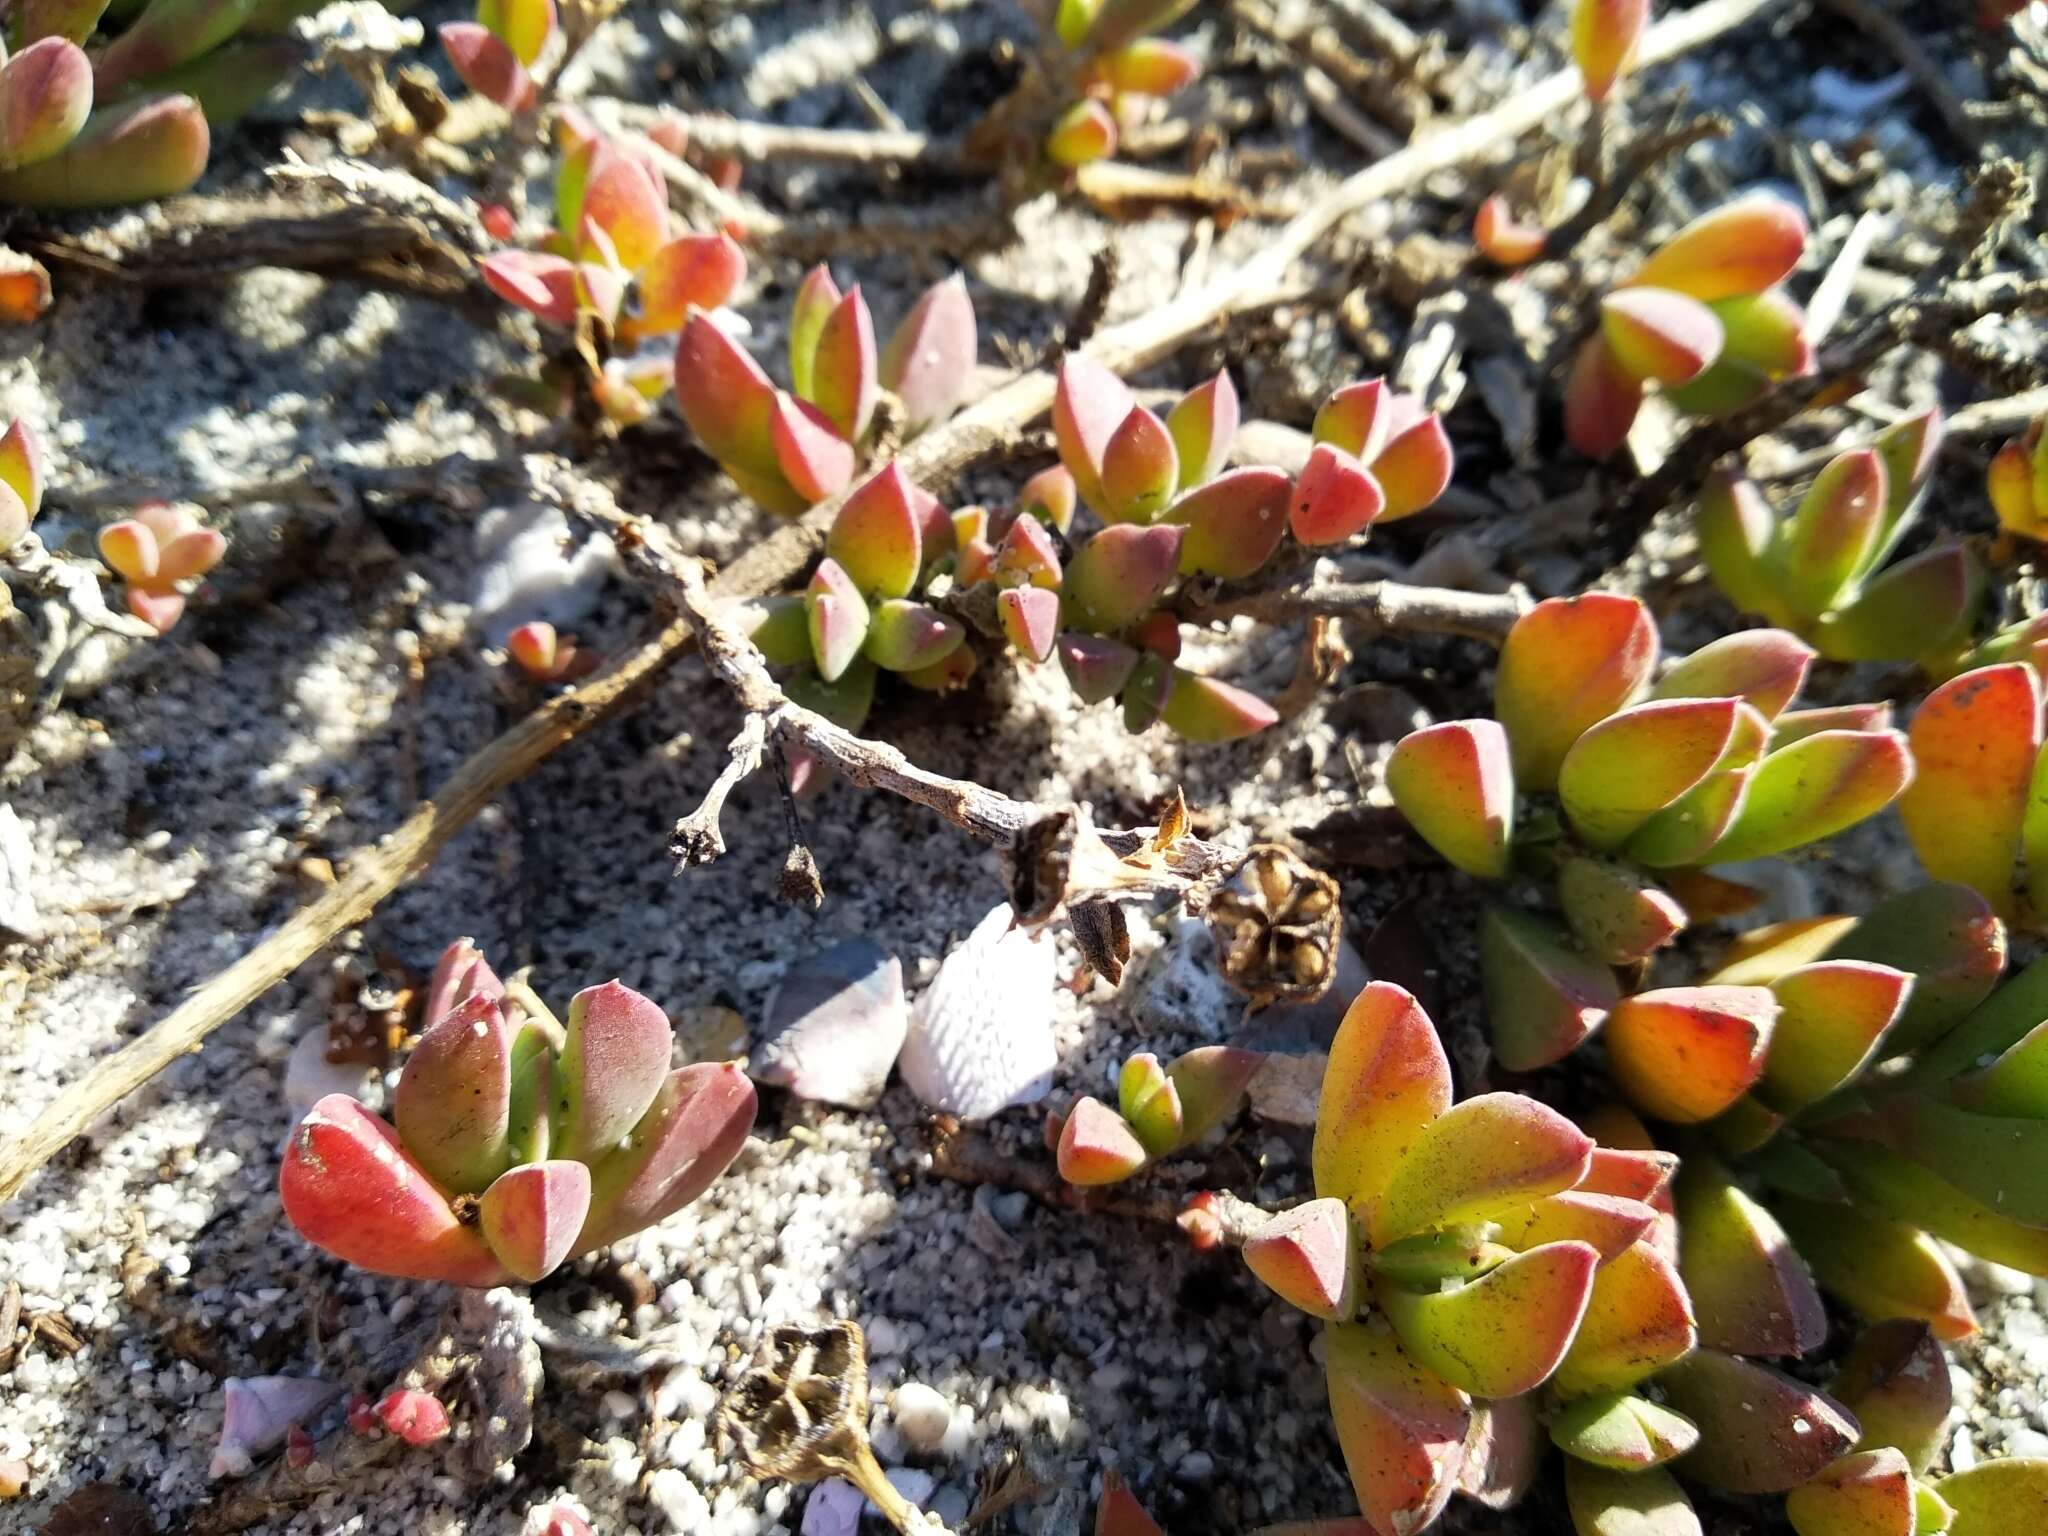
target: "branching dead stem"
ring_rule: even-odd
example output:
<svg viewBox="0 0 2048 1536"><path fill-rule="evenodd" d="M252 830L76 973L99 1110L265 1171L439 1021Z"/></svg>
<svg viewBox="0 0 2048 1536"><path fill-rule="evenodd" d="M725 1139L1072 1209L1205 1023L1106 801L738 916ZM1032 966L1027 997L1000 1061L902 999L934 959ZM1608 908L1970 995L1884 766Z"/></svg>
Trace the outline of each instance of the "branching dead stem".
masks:
<svg viewBox="0 0 2048 1536"><path fill-rule="evenodd" d="M337 884L189 996L180 1006L62 1090L21 1136L0 1147L0 1202L13 1197L38 1168L110 1109L239 1013L424 868L477 813L554 751L627 708L695 640L691 622L677 618L576 688L552 699L465 761L434 796L385 837L344 859ZM1129 372L1159 360L1260 296L1283 286L1294 260L1351 214L1541 124L1578 96L1578 71L1565 68L1492 110L1428 136L1350 177L1275 233L1257 256L1167 303L1099 334L1084 350L1112 371ZM936 492L969 463L1008 446L1050 405L1055 381L1038 370L1018 377L911 444L898 458L907 474ZM735 597L775 591L793 580L816 555L843 499L834 497L752 548L711 584L716 596ZM1670 59L1786 4L1788 0L1709 0L1652 27L1639 51L1639 68Z"/></svg>
<svg viewBox="0 0 2048 1536"><path fill-rule="evenodd" d="M1531 606L1524 593L1492 594L1413 586L1388 580L1362 583L1317 583L1302 587L1272 588L1235 592L1227 589L1206 601L1196 594L1181 604L1182 617L1198 622L1244 616L1271 623L1318 617L1353 621L1375 632L1404 631L1458 635L1500 644L1516 620Z"/></svg>

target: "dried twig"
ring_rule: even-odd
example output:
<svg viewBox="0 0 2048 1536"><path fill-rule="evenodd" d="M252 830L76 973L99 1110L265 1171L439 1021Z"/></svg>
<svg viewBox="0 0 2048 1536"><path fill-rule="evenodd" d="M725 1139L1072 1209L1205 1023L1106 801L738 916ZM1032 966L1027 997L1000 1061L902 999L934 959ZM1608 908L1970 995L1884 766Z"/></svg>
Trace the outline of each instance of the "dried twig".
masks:
<svg viewBox="0 0 2048 1536"><path fill-rule="evenodd" d="M1196 593L1181 605L1181 615L1195 623L1243 615L1265 622L1280 622L1316 616L1360 622L1377 632L1400 630L1465 636L1500 644L1514 623L1531 605L1524 593L1488 594L1377 581L1362 583L1319 583L1300 588L1271 588L1234 592L1227 589L1207 599Z"/></svg>
<svg viewBox="0 0 2048 1536"><path fill-rule="evenodd" d="M282 980L344 928L361 922L382 900L425 866L480 809L559 747L623 709L649 682L687 650L695 634L689 622L677 619L574 690L554 698L467 760L430 800L385 838L348 858L338 884L190 996L185 1003L64 1089L20 1137L0 1147L0 1202L12 1197L39 1167L110 1108ZM1576 97L1581 85L1575 68L1549 76L1491 111L1435 134L1355 174L1279 230L1257 256L1205 285L1098 335L1086 351L1114 371L1146 366L1281 282L1295 258L1351 213L1542 123ZM911 444L898 459L907 474L935 489L972 460L1006 445L1051 403L1053 379L1036 371L1018 378ZM775 590L794 578L817 553L841 502L835 497L750 550L713 583L719 596L739 596ZM1640 68L1674 57L1783 4L1787 0L1708 0L1651 28L1638 55Z"/></svg>
<svg viewBox="0 0 2048 1536"><path fill-rule="evenodd" d="M1733 124L1723 115L1711 112L1664 132L1646 134L1632 142L1620 155L1611 173L1571 218L1548 233L1544 242L1543 259L1557 259L1569 253L1586 234L1610 217L1637 184L1664 161L1699 143L1728 136Z"/></svg>
<svg viewBox="0 0 2048 1536"><path fill-rule="evenodd" d="M1874 0L1821 0L1822 5L1877 42L1914 81L1958 144L1970 151L1982 146L1983 134L1949 83L1943 67L1924 39L1915 36L1884 6Z"/></svg>

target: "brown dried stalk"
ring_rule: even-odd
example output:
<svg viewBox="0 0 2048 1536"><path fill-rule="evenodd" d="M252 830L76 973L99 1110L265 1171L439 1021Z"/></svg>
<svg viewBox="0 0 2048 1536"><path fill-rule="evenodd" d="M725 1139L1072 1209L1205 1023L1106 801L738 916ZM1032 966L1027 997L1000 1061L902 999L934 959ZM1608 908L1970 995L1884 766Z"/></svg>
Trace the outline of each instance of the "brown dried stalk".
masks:
<svg viewBox="0 0 2048 1536"><path fill-rule="evenodd" d="M168 1015L64 1089L20 1137L0 1147L0 1202L14 1196L37 1169L114 1105L245 1008L423 868L478 811L557 749L628 706L644 687L690 648L695 630L678 618L574 690L551 700L467 760L439 791L386 837L345 859L336 885L197 991ZM1575 98L1581 87L1575 68L1546 78L1488 113L1437 133L1353 175L1279 230L1258 256L1168 303L1098 335L1085 350L1115 372L1145 367L1281 283L1294 260L1349 214L1539 125ZM972 460L1007 446L1051 404L1052 376L1036 371L1017 378L910 445L899 458L906 474L936 490ZM843 499L834 497L750 550L711 584L720 597L775 591L794 579L818 552ZM1708 0L1653 27L1639 53L1642 68L1669 59L1784 4L1787 0Z"/></svg>

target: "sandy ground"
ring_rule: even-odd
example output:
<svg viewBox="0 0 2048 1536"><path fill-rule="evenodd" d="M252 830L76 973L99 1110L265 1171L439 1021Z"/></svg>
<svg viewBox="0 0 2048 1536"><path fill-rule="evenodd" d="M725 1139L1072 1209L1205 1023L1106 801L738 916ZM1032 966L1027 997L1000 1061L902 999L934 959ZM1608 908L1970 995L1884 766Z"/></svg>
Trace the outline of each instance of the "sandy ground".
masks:
<svg viewBox="0 0 2048 1536"><path fill-rule="evenodd" d="M932 1477L931 1505L957 1520L1001 1467L1020 1464L1044 1490L1006 1518L1024 1532L1077 1531L1105 1466L1119 1465L1181 1536L1350 1511L1306 1320L1273 1302L1229 1257L1198 1257L1158 1229L1051 1212L930 1177L919 1104L898 1084L872 1113L819 1109L770 1092L748 1149L696 1207L537 1289L534 1307L565 1334L652 1340L668 1366L639 1383L551 1353L537 1439L505 1479L463 1482L460 1446L414 1454L260 1521L275 1533L510 1533L547 1497L573 1496L606 1534L795 1532L804 1495L744 1481L706 1442L709 1408L767 1326L827 1314L858 1318L869 1333L879 1453ZM0 1137L20 1131L58 1088L271 930L310 894L316 866L380 834L519 710L483 650L509 619L544 610L602 649L624 645L647 619L645 597L588 550L577 583L535 593L533 561L502 540L531 510L489 499L475 511L419 502L348 513L248 502L215 511L234 543L208 600L164 643L97 645L0 775L0 792L28 828L42 940L0 950ZM206 1518L223 1378L281 1372L377 1391L434 1335L447 1301L436 1288L359 1275L313 1252L282 1223L275 1190L285 1055L329 1010L338 955L314 962L108 1117L0 1214L0 1273L85 1341L68 1359L33 1348L0 1381L0 1455L29 1461L24 1530L74 1487L108 1480L141 1494L164 1532ZM616 974L673 1010L727 1002L750 1021L793 958L856 934L898 953L913 990L1002 893L994 862L926 811L836 786L805 810L828 901L814 918L775 901L785 822L772 785L747 784L727 810L728 858L677 880L662 843L719 768L738 716L695 663L684 663L638 711L544 764L339 949L425 968L448 938L469 933L553 998ZM102 482L141 482L200 500L310 464L407 464L517 447L484 380L525 357L531 333L289 274L153 296L71 284L42 329L0 338L0 411L30 417L58 450L46 541L83 547L103 513L78 510ZM1471 644L1374 642L1298 722L1239 748L1188 750L1074 706L1056 677L1003 678L940 711L889 700L871 723L922 763L1043 802L1086 800L1104 822L1137 823L1176 784L1226 841L1313 823L1361 793L1350 761L1374 762L1372 684L1394 680L1445 713L1483 699L1485 656ZM955 124L967 63L1022 19L1007 7L783 5L725 11L706 24L666 11L615 22L588 59L588 86L654 97L671 74L706 104L792 122L852 123L843 76L858 66L912 123ZM1123 259L1111 317L1138 313L1172 290L1191 245L1189 224L1166 215L1118 228L1043 203L1025 211L1023 244L970 264L987 359L1040 345L1082 292L1093 250L1114 237ZM1546 590L1584 578L1540 463L1502 450L1495 414L1472 389L1454 423L1474 491L1507 510L1488 530L1443 517L1393 544L1403 561L1434 540ZM2048 1287L1978 1268L1988 1333L1958 1357L1966 1404L1951 1458L2047 1450ZM1060 1099L1103 1088L1130 1049L1183 1049L1231 1022L1218 999L1147 986L1164 954L1117 994L1056 992ZM1228 361L1256 410L1303 423L1301 400L1368 368L1325 313L1296 312L1193 353L1167 383ZM1352 870L1345 890L1354 939L1407 896L1443 939L1444 1025L1469 1062L1478 1018L1461 939L1470 900L1434 872ZM714 476L657 459L637 481L691 547L723 556L764 531L728 510ZM1877 125L1893 170L1846 201L1914 217L1949 176L1916 117ZM1304 1142L1252 1124L1187 1173L1273 1196L1300 1188ZM1658 81L1712 105L1737 74L1776 89L1816 64L1758 36ZM1748 122L1672 195L1779 177L1767 135ZM1456 180L1360 220L1339 253L1373 230L1454 232L1463 194ZM915 1452L893 1429L890 1391L913 1380L938 1390L954 1417L937 1449ZM1476 39L1474 74L1498 82L1543 68L1479 5L1451 21ZM1206 657L1270 693L1289 676L1291 636L1219 640ZM1288 108L1268 135L1303 152L1297 194L1356 159ZM936 268L894 258L859 271L885 324ZM1555 1530L1563 1512L1546 1494L1523 1516L1454 1510L1451 1530ZM759 270L746 303L768 346L798 271ZM1880 889L1908 873L1877 833L1850 848ZM795 208L844 193L800 172L766 185ZM1015 1111L995 1134L1032 1156L1038 1112ZM1828 870L1786 884L1787 911L1841 885ZM1836 141L1852 129L1811 102L1800 134ZM1013 476L979 475L949 499L999 498ZM1255 225L1226 232L1212 262L1257 247ZM1936 383L1924 368L1888 382L1901 403Z"/></svg>

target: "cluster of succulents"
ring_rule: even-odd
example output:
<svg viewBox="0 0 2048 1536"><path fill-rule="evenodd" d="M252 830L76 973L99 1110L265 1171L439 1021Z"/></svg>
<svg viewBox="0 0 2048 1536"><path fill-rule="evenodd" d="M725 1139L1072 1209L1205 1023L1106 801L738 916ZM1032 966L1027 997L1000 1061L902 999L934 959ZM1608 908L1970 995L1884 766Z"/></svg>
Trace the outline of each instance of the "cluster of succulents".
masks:
<svg viewBox="0 0 2048 1536"><path fill-rule="evenodd" d="M1803 310L1777 286L1800 262L1806 247L1807 225L1799 210L1778 196L1759 193L1740 198L1697 218L1674 235L1627 280L1600 299L1597 330L1580 345L1565 388L1565 437L1577 451L1603 461L1621 447L1633 425L1647 388L1654 383L1674 406L1711 417L1741 408L1776 381L1806 373L1813 363Z"/></svg>
<svg viewBox="0 0 2048 1536"><path fill-rule="evenodd" d="M236 119L300 67L306 50L287 34L291 22L314 7L299 1L148 0L142 5L110 5L107 0L47 0L11 7L5 45L14 51L0 66L0 202L49 207L102 207L163 196L190 188L205 169L210 146L210 128Z"/></svg>
<svg viewBox="0 0 2048 1536"><path fill-rule="evenodd" d="M1832 661L1917 661L1943 666L1965 645L1982 599L1985 581L1980 563L1964 544L1940 543L1894 564L1886 564L1913 523L1944 434L1940 413L1931 409L1887 428L1869 446L1842 452L1821 469L1789 518L1776 517L1753 482L1718 470L1703 489L1694 523L1703 559L1716 584L1734 605L1798 633Z"/></svg>
<svg viewBox="0 0 2048 1536"><path fill-rule="evenodd" d="M222 532L201 526L191 507L155 499L139 506L131 517L105 526L98 535L99 556L121 577L128 611L163 635L175 626L184 613L190 586L220 562L228 544Z"/></svg>
<svg viewBox="0 0 2048 1536"><path fill-rule="evenodd" d="M1165 1065L1152 1053L1136 1053L1125 1062L1118 1079L1119 1109L1113 1110L1093 1096L1083 1096L1063 1115L1049 1116L1045 1140L1054 1149L1061 1177L1080 1188L1107 1185L1133 1177L1149 1165L1194 1145L1235 1113L1264 1058L1260 1053L1221 1046L1195 1048Z"/></svg>
<svg viewBox="0 0 2048 1536"><path fill-rule="evenodd" d="M2031 650L2023 658L1970 669L1933 690L1915 712L1908 732L1919 774L1900 804L1901 822L1924 868L1937 879L1959 882L1977 891L2003 919L2026 929L2039 929L2048 915L2048 752L2043 751L2043 684Z"/></svg>
<svg viewBox="0 0 2048 1536"><path fill-rule="evenodd" d="M669 211L663 176L642 142L603 135L580 113L566 109L557 120L561 152L555 185L554 226L537 247L495 251L481 262L484 279L495 293L553 326L588 333L582 365L590 395L609 419L623 426L645 420L673 380L676 362L666 341L698 315L724 307L746 275L746 258L729 235L681 230ZM655 337L665 339L656 347L610 355L613 347L634 348ZM560 405L566 393L558 388L549 401Z"/></svg>
<svg viewBox="0 0 2048 1536"><path fill-rule="evenodd" d="M513 113L530 112L537 101L538 86L531 72L559 33L556 0L479 0L474 21L444 23L438 30L438 37L455 73L470 90Z"/></svg>
<svg viewBox="0 0 2048 1536"><path fill-rule="evenodd" d="M2001 526L2016 536L2038 541L2048 539L2048 430L2048 418L2034 420L2020 437L2006 443L1993 458L1987 473L1987 491Z"/></svg>
<svg viewBox="0 0 2048 1536"><path fill-rule="evenodd" d="M792 516L846 489L877 435L878 407L885 391L896 401L890 416L902 433L914 434L949 416L972 386L978 346L975 314L963 280L955 275L923 292L879 349L872 316L858 284L842 293L825 265L808 273L793 302L788 339L790 390L779 390L744 345L707 314L692 314L683 328L673 368L678 408L702 444L750 498L777 515Z"/></svg>
<svg viewBox="0 0 2048 1536"><path fill-rule="evenodd" d="M736 1156L754 1122L755 1090L737 1062L670 1066L674 1042L669 1020L652 1001L615 981L578 992L563 1024L524 986L502 984L469 940L457 940L442 954L424 1000L424 1028L398 1079L390 1124L344 1093L317 1101L291 1133L279 1181L285 1214L302 1237L335 1257L373 1272L475 1287L538 1281L569 1259L656 1224L696 1198Z"/></svg>
<svg viewBox="0 0 2048 1536"><path fill-rule="evenodd" d="M1488 905L1479 950L1497 1057L1508 1070L1531 1070L1560 1059L1616 1011L1623 990L1614 968L1637 966L1683 931L1702 866L1776 855L1821 840L1880 811L1900 795L1913 775L1905 737L1889 727L1888 706L1792 710L1815 652L1785 630L1747 630L1711 643L1657 675L1660 641L1649 609L1630 596L1598 593L1542 602L1515 624L1503 646L1495 691L1496 719L1445 722L1418 729L1396 744L1387 767L1388 790L1413 827L1454 866L1491 881L1529 874L1551 882L1557 917L1505 899Z"/></svg>
<svg viewBox="0 0 2048 1536"><path fill-rule="evenodd" d="M1157 101L1191 84L1200 74L1200 60L1183 45L1150 35L1191 9L1192 0L1057 0L1053 26L1058 42L1078 62L1082 97L1063 110L1044 141L1045 154L1055 165L1073 168L1114 155L1123 132L1147 119Z"/></svg>

